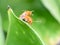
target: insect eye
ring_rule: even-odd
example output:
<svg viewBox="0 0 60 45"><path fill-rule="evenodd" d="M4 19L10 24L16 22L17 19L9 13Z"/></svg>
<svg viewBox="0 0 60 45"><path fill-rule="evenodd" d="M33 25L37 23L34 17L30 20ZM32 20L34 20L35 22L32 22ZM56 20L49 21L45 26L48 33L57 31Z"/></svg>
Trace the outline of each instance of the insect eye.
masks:
<svg viewBox="0 0 60 45"><path fill-rule="evenodd" d="M25 21L25 19L22 20Z"/></svg>
<svg viewBox="0 0 60 45"><path fill-rule="evenodd" d="M25 20L24 18L23 21L27 22L26 18Z"/></svg>

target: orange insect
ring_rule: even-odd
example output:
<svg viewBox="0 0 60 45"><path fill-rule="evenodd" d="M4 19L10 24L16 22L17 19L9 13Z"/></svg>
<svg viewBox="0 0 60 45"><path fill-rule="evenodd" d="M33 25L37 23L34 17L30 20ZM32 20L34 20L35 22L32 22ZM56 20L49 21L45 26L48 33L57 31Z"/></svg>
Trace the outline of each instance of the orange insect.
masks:
<svg viewBox="0 0 60 45"><path fill-rule="evenodd" d="M24 11L20 16L19 18L29 23L30 24L32 24L32 18L30 16L32 15L32 11Z"/></svg>

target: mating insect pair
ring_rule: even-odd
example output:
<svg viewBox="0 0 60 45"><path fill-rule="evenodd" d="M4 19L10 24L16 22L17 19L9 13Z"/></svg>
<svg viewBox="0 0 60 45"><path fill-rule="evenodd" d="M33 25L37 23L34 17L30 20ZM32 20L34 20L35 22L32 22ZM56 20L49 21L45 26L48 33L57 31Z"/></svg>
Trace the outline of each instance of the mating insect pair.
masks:
<svg viewBox="0 0 60 45"><path fill-rule="evenodd" d="M21 19L29 23L30 24L32 24L32 20L31 15L32 15L32 11L25 11L18 17Z"/></svg>

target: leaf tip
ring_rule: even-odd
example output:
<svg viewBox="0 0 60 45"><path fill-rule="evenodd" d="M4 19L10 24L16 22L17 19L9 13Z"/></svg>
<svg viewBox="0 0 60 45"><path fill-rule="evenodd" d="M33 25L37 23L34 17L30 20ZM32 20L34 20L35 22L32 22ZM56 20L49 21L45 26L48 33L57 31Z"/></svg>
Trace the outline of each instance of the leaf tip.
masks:
<svg viewBox="0 0 60 45"><path fill-rule="evenodd" d="M8 5L7 9L9 10L11 7Z"/></svg>

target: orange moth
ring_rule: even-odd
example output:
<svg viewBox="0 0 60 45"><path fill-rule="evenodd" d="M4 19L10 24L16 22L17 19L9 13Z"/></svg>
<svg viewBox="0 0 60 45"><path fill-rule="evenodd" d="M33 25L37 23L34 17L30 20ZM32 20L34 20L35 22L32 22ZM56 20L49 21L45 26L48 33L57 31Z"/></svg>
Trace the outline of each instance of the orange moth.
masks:
<svg viewBox="0 0 60 45"><path fill-rule="evenodd" d="M31 15L32 15L32 11L25 11L18 17L21 19L29 23L30 24L32 24L32 20Z"/></svg>

